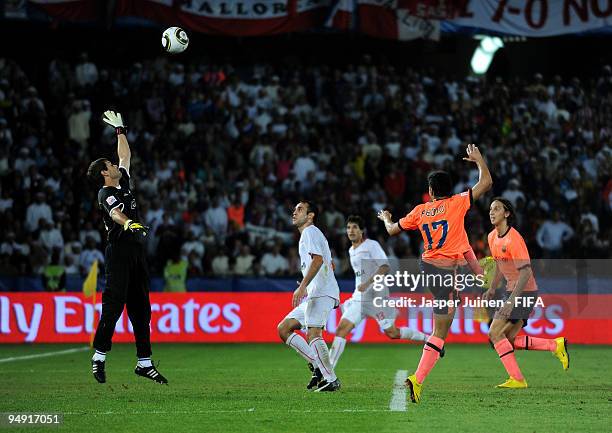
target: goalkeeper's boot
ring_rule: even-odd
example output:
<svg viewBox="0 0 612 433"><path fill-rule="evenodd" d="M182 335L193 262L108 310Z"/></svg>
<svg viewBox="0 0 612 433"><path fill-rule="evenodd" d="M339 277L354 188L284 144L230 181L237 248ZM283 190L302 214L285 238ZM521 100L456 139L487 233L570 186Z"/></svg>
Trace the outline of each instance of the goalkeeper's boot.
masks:
<svg viewBox="0 0 612 433"><path fill-rule="evenodd" d="M413 403L420 403L421 398L421 394L423 385L416 380L416 375L411 375L406 379L405 383L408 387L410 391L410 398Z"/></svg>
<svg viewBox="0 0 612 433"><path fill-rule="evenodd" d="M93 361L92 359L92 372L95 379L100 383L105 383L106 381L105 366L105 361Z"/></svg>
<svg viewBox="0 0 612 433"><path fill-rule="evenodd" d="M134 371L136 375L138 375L149 379L161 384L168 384L168 380L157 370L155 366L152 365L148 367L142 367L137 365Z"/></svg>
<svg viewBox="0 0 612 433"><path fill-rule="evenodd" d="M312 376L310 381L307 386L307 390L312 390L318 387L318 385L322 380L323 377L321 372L319 368L314 366L313 364L309 363L308 366L311 372L312 372Z"/></svg>
<svg viewBox="0 0 612 433"><path fill-rule="evenodd" d="M512 377L509 377L508 380L503 383L496 386L496 388L502 388L519 389L526 388L529 386L528 385L525 379L521 380L518 380Z"/></svg>
<svg viewBox="0 0 612 433"><path fill-rule="evenodd" d="M555 339L556 345L556 349L552 354L558 358L562 365L564 370L569 370L569 361L570 361L568 349L567 340L563 337L559 337Z"/></svg>

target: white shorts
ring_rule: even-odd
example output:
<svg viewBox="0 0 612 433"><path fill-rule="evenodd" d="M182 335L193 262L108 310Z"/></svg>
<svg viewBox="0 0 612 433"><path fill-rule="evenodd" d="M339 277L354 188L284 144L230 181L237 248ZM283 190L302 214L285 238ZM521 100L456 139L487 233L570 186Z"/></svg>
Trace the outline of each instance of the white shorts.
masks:
<svg viewBox="0 0 612 433"><path fill-rule="evenodd" d="M298 321L303 328L314 327L324 328L326 324L330 313L338 305L338 301L333 298L326 296L322 297L308 298L289 313L284 320L289 319L294 319Z"/></svg>
<svg viewBox="0 0 612 433"><path fill-rule="evenodd" d="M390 307L376 307L370 302L363 302L354 300L351 298L341 305L343 313L341 320L345 319L357 326L367 317L374 318L383 330L388 328L394 325L397 314L397 309Z"/></svg>

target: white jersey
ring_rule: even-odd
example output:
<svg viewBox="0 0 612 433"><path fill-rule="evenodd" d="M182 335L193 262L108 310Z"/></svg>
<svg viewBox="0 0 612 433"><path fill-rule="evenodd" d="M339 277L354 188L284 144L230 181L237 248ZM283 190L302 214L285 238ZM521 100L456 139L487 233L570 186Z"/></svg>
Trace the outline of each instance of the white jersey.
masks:
<svg viewBox="0 0 612 433"><path fill-rule="evenodd" d="M387 297L389 292L387 287L380 291L374 291L371 285L365 292L358 291L358 286L362 283L370 279L380 266L389 264L386 254L378 242L370 239L367 239L356 248L350 246L349 253L351 266L355 274L355 290L351 298L358 301L370 300L375 296Z"/></svg>
<svg viewBox="0 0 612 433"><path fill-rule="evenodd" d="M315 276L307 287L308 296L311 298L315 297L328 296L339 301L339 287L334 275L332 264L331 252L327 241L321 230L312 224L302 231L299 242L299 253L301 264L301 273L305 277L312 261L312 255L315 254L321 256L323 260L323 264Z"/></svg>

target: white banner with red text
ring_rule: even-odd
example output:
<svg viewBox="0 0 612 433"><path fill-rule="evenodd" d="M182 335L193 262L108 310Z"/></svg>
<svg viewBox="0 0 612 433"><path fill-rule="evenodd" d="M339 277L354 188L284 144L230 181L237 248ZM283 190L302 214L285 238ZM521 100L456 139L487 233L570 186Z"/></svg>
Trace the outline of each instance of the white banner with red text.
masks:
<svg viewBox="0 0 612 433"><path fill-rule="evenodd" d="M222 292L175 293L151 293L150 297L152 309L151 336L153 342L278 342L277 325L291 309L291 293L252 292L248 293ZM101 311L101 302L94 306L80 293L0 293L0 343L28 343L87 342ZM525 331L528 335L549 338L564 336L574 343L591 344L612 344L612 319L609 307L612 303L612 295L542 295L542 303L536 305ZM469 307L458 308L448 338L448 342L487 343L488 324L474 319L475 311ZM431 307L400 308L396 326L409 326L427 333L432 332L432 312ZM350 337L350 341L373 343L390 342L371 318L358 325ZM117 324L113 342L133 342L133 335L131 325L124 311ZM340 308L331 313L327 326L326 340L330 342L341 316ZM401 296L419 301L430 297L412 293ZM342 294L345 301L351 294Z"/></svg>
<svg viewBox="0 0 612 433"><path fill-rule="evenodd" d="M468 0L455 10L457 15L450 22L457 25L481 28L503 33L531 37L544 37L583 32L601 29L612 24L612 0Z"/></svg>

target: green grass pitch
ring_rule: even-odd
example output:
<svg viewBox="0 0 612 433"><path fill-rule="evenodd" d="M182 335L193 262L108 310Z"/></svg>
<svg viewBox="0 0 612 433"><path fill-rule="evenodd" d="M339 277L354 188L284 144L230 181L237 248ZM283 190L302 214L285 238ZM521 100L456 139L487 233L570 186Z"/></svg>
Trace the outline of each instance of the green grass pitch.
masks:
<svg viewBox="0 0 612 433"><path fill-rule="evenodd" d="M306 365L293 350L280 343L274 345L154 344L154 359L161 361L159 369L170 381L170 386L162 386L134 375L135 355L133 345L115 345L107 360L107 384L95 383L90 371L90 351L84 351L43 358L0 362L0 412L51 412L64 414L64 424L58 428L10 428L5 431L146 432L249 432L258 431L297 432L427 432L432 431L507 432L594 432L609 431L612 406L612 374L609 367L612 347L570 346L571 366L568 372L563 371L558 360L546 352L517 352L517 357L530 387L525 390L498 390L493 387L507 377L494 351L484 345L448 345L446 354L427 379L420 405L408 404L405 412L391 412L389 408L396 371L402 369L412 373L420 358L421 345L348 345L336 370L344 388L338 393L309 393L305 388L309 375ZM75 345L0 345L0 359L68 349Z"/></svg>

